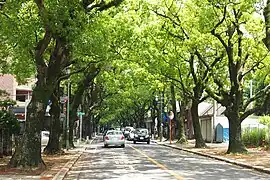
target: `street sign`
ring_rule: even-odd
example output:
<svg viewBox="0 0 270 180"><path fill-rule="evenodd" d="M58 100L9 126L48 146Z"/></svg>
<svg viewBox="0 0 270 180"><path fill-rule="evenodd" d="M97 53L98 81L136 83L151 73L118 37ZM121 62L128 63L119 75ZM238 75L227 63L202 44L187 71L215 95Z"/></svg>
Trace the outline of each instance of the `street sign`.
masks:
<svg viewBox="0 0 270 180"><path fill-rule="evenodd" d="M67 96L61 96L60 99L60 103L63 104L67 102L68 98Z"/></svg>
<svg viewBox="0 0 270 180"><path fill-rule="evenodd" d="M86 114L83 112L77 112L78 117L79 116L82 116Z"/></svg>

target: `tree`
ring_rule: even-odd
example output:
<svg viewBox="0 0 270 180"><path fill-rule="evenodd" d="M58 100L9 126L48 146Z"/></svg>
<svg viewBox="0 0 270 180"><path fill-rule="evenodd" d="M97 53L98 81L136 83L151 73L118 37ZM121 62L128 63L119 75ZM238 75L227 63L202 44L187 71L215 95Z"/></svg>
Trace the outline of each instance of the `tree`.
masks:
<svg viewBox="0 0 270 180"><path fill-rule="evenodd" d="M208 94L221 104L226 107L225 114L229 121L229 145L227 153L241 153L246 151L241 139L241 122L247 117L260 109L262 107L256 107L249 109L248 107L251 102L260 97L265 97L269 92L269 86L258 92L251 98L245 101L243 94L243 89L244 81L249 80L248 77L249 74L263 68L263 64L267 59L267 54L261 42L261 35L260 28L254 28L254 25L261 26L258 19L250 15L250 12L255 12L254 5L255 2L242 2L236 3L224 1L222 3L208 2L197 3L201 9L200 15L209 14L210 18L207 19L201 15L201 22L204 23L206 22L210 25L204 30L208 30L218 40L226 56L222 61L227 63L225 68L220 66L211 70L213 80L216 85L208 88L207 90ZM219 68L226 69L229 73L222 73L215 71ZM230 81L224 81L224 79L228 79Z"/></svg>
<svg viewBox="0 0 270 180"><path fill-rule="evenodd" d="M266 5L264 9L264 13L265 25L265 32L266 36L263 40L265 45L270 52L270 0L267 0Z"/></svg>
<svg viewBox="0 0 270 180"><path fill-rule="evenodd" d="M16 150L10 162L10 166L15 167L21 166L26 167L43 167L44 164L41 158L40 147L41 149L40 137L41 121L44 117L46 104L54 90L62 71L68 66L74 62L71 58L72 44L83 28L86 16L86 12L92 12L91 15L95 15L97 11L102 11L114 6L118 6L123 0L115 0L105 3L104 1L93 3L93 1L71 2L65 0L54 2L43 2L43 0L37 0L24 2L23 0L20 4L13 2L6 2L1 9L5 17L4 25L6 30L9 25L13 27L5 37L10 45L14 44L18 45L12 48L13 53L12 62L16 62L16 59L24 58L24 61L19 61L22 63L29 61L33 68L37 73L37 82L32 94L32 99L28 106L26 126L32 128L26 128L22 139L21 150ZM21 34L24 39L19 42L16 38L18 35L16 27L20 27L25 34ZM19 19L20 22L15 22L17 14L20 14ZM17 54L24 55L21 57ZM29 28L29 23L32 28ZM22 52L15 50L21 50ZM32 59L34 63L31 63ZM20 67L18 65L14 67Z"/></svg>

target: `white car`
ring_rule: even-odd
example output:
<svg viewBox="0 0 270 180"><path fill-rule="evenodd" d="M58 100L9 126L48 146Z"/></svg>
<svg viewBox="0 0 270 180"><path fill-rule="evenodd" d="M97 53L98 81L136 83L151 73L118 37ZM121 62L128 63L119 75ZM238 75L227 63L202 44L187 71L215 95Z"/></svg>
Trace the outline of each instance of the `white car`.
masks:
<svg viewBox="0 0 270 180"><path fill-rule="evenodd" d="M125 138L128 138L130 131L134 130L134 128L132 127L125 127L124 134Z"/></svg>
<svg viewBox="0 0 270 180"><path fill-rule="evenodd" d="M134 138L134 134L135 130L131 130L128 136L128 140L133 140Z"/></svg>
<svg viewBox="0 0 270 180"><path fill-rule="evenodd" d="M125 138L122 132L121 131L113 130L108 130L104 138L104 147L113 146L120 146L124 148L125 146Z"/></svg>

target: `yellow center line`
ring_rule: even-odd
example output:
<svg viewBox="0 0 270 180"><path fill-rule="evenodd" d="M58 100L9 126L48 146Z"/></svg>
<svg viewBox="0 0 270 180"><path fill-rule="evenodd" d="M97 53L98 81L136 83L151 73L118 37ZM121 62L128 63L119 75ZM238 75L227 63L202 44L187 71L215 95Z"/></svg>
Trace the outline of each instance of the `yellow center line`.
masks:
<svg viewBox="0 0 270 180"><path fill-rule="evenodd" d="M148 156L144 153L138 149L128 144L128 146L135 150L136 151L140 154L147 158L148 160L157 166L161 169L166 171L167 172L171 175L173 176L178 180L183 180L184 178L173 171L169 169L165 166L161 164L155 160Z"/></svg>

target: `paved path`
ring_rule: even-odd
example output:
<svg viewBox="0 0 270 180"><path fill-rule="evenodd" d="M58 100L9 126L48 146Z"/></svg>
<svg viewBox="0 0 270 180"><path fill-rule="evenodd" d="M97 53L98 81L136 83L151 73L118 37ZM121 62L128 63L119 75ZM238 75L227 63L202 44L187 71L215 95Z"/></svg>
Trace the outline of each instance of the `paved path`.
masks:
<svg viewBox="0 0 270 180"><path fill-rule="evenodd" d="M98 142L87 148L87 149L71 169L65 178L66 179L92 179L90 180L99 179L142 179L140 180L149 179L183 179L216 180L220 179L224 180L257 179L270 179L270 175L243 168L212 159L165 147L154 144L147 145L143 143L139 144L133 144L127 142L126 148L103 148L102 142Z"/></svg>

